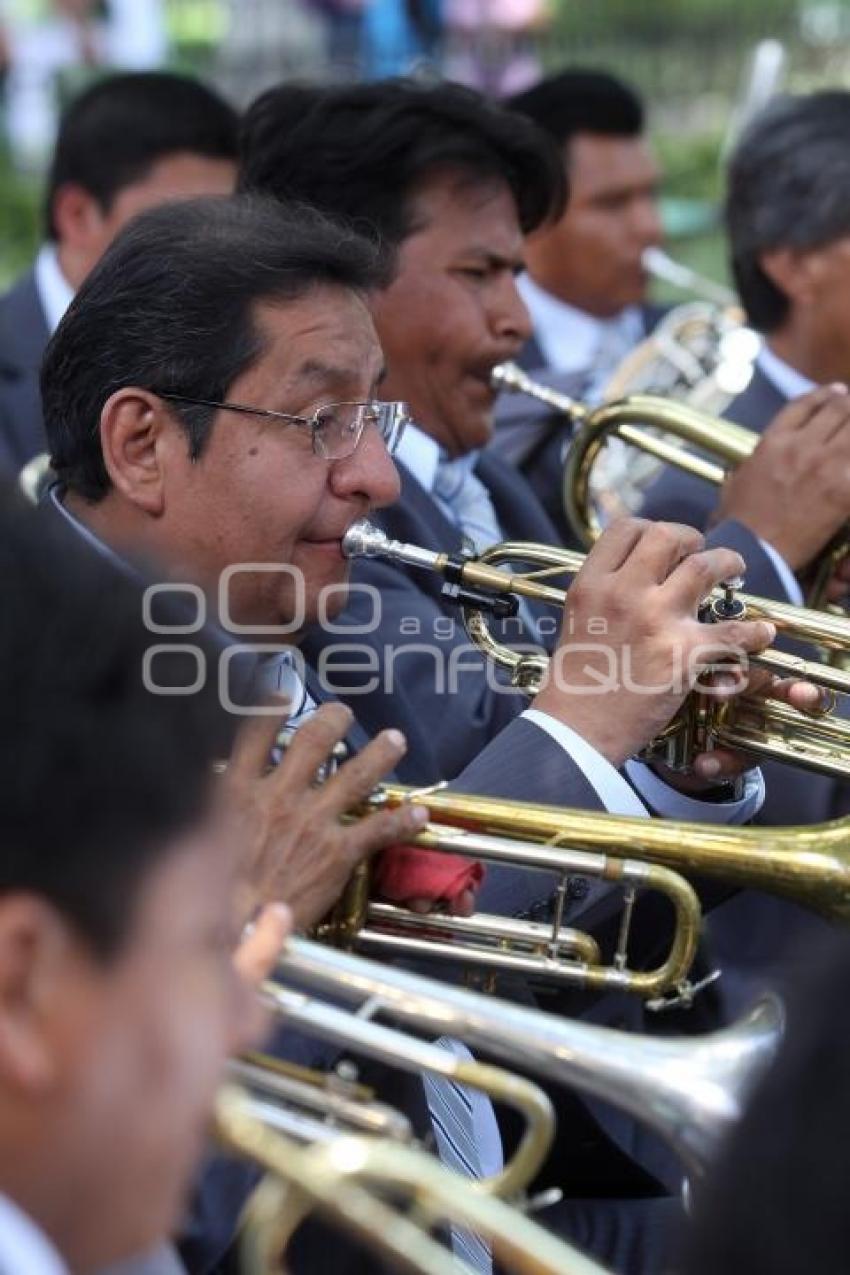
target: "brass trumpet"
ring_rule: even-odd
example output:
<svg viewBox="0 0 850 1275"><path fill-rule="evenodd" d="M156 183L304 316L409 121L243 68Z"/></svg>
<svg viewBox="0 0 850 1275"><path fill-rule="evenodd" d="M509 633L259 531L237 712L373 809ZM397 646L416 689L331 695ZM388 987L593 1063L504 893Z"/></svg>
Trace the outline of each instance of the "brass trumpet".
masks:
<svg viewBox="0 0 850 1275"><path fill-rule="evenodd" d="M539 385L515 364L505 363L493 369L492 378L495 387L529 395L576 423L578 427L570 441L563 481L564 508L575 532L589 548L603 529L591 496L591 470L608 438L614 436L667 464L671 464L713 484L722 485L728 470L751 455L759 440L756 434L736 424L714 417L685 404L653 395L635 394L591 408L565 394ZM654 429L678 438L686 447L654 433ZM709 454L709 460L690 448Z"/></svg>
<svg viewBox="0 0 850 1275"><path fill-rule="evenodd" d="M485 857L513 868L548 870L557 878L555 917L550 927L541 926L540 948L514 953L514 920L495 916L471 918L500 949L481 948L469 942L450 941L441 916L424 917L368 899L369 872L360 870L333 918L315 931L320 941L382 957L391 955L449 960L468 969L518 970L529 977L597 991L618 990L640 995L651 1009L661 1009L671 1002L689 1004L696 992L687 979L699 934L700 906L685 876L716 878L734 888L754 888L786 898L831 920L850 922L850 817L813 826L777 828L739 828L622 816L459 793L435 788L423 790L384 782L365 809L416 801L427 804L432 820L413 844L463 855ZM561 958L555 965L550 946L561 919L569 872L628 885L616 949L607 964ZM667 958L657 969L646 971L629 968L626 954L635 888L656 886L663 879L675 909L674 931Z"/></svg>
<svg viewBox="0 0 850 1275"><path fill-rule="evenodd" d="M546 583L549 578L579 572L585 555L556 547L526 542L505 542L492 546L476 557L455 556L392 540L363 519L352 524L343 538L343 552L350 557L381 557L438 573L455 584L473 591L459 597L464 625L471 639L484 655L507 672L512 685L530 695L537 693L548 666L548 656L540 651L519 651L497 641L488 627L487 610L506 614L517 597L526 597L564 609L568 596L566 589ZM759 755L841 778L850 776L850 723L829 713L815 718L777 701L744 694L726 702L693 691L674 720L650 747L648 754L675 768L685 768L695 752L715 746L743 748ZM850 651L850 621L846 616L789 605L720 587L706 600L707 617L761 619L772 622L783 636L815 644L840 655ZM777 674L807 680L835 695L850 694L850 675L843 669L770 649L749 658ZM500 564L530 563L528 572L502 570Z"/></svg>
<svg viewBox="0 0 850 1275"><path fill-rule="evenodd" d="M669 464L717 486L722 486L729 471L751 455L760 441L757 434L734 423L705 413L687 404L655 395L634 393L592 408L560 392L538 384L514 363L506 363L493 368L492 381L495 387L529 395L576 423L577 428L570 441L563 476L563 502L568 519L576 535L590 548L605 527L594 504L592 485L593 469L608 439L614 437L665 464ZM822 553L808 599L811 608L826 606L826 588L836 567L848 552L847 535L840 532Z"/></svg>
<svg viewBox="0 0 850 1275"><path fill-rule="evenodd" d="M475 1183L452 1172L421 1151L382 1140L341 1135L304 1149L280 1134L265 1108L236 1087L223 1087L216 1102L216 1125L219 1138L232 1149L262 1166L268 1175L249 1204L242 1247L248 1275L271 1275L280 1269L279 1262L296 1228L314 1209L401 1270L418 1275L452 1275L471 1271L428 1233L430 1228L444 1222L470 1227L490 1243L494 1257L518 1275L606 1275L605 1270L528 1219L522 1212L476 1190ZM411 1216L386 1202L383 1196L406 1199Z"/></svg>
<svg viewBox="0 0 850 1275"><path fill-rule="evenodd" d="M445 824L498 837L506 833L538 847L539 854L551 853L554 868L557 851L551 848L562 844L602 855L626 856L678 872L716 878L738 888L752 888L783 896L832 920L850 922L850 816L818 824L779 828L722 826L606 814L447 791L421 790L387 783L381 785L372 800L378 805L420 801L428 807L432 824Z"/></svg>
<svg viewBox="0 0 850 1275"><path fill-rule="evenodd" d="M412 843L422 848L457 854L512 868L542 872L554 878L553 920L548 924L480 914L469 918L423 915L370 899L370 872L359 868L335 910L313 933L320 941L378 956L391 954L452 962L466 968L518 974L549 984L576 987L591 992L626 991L658 1001L670 993L689 1001L692 991L687 978L697 951L701 917L700 903L692 887L676 872L619 855L572 848L572 838L555 833L548 844L535 844L504 826L497 836L478 828L474 813L476 798L470 798L465 807L468 818L435 821L418 834ZM568 895L569 877L578 874L619 884L625 890L625 910L614 953L605 962L593 937L562 926L562 918ZM632 904L639 889L657 890L669 898L673 911L672 937L666 957L656 968L645 970L629 967L628 947ZM362 813L383 804L407 799L441 800L439 789L417 790L381 785ZM553 893L551 881L545 892Z"/></svg>

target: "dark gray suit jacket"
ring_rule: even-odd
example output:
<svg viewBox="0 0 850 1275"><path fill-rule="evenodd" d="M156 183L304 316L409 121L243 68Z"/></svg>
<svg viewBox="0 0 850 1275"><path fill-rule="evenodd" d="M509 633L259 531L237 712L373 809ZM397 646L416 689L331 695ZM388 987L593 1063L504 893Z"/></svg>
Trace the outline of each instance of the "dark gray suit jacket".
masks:
<svg viewBox="0 0 850 1275"><path fill-rule="evenodd" d="M32 457L46 448L39 382L40 366L49 337L48 327L36 286L35 273L30 269L0 300L0 469L15 473Z"/></svg>
<svg viewBox="0 0 850 1275"><path fill-rule="evenodd" d="M718 489L709 482L668 465L647 491L641 514L649 518L685 523L704 530L717 504ZM724 413L724 417L761 435L788 400L763 374L757 365L750 383L742 393L731 402Z"/></svg>

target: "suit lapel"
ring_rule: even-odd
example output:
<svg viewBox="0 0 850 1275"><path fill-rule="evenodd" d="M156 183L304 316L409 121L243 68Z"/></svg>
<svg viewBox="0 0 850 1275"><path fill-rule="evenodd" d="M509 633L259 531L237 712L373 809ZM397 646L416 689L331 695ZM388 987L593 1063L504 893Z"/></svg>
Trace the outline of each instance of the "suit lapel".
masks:
<svg viewBox="0 0 850 1275"><path fill-rule="evenodd" d="M756 364L753 375L747 388L732 402L724 413L725 417L743 426L762 433L789 400L772 384Z"/></svg>

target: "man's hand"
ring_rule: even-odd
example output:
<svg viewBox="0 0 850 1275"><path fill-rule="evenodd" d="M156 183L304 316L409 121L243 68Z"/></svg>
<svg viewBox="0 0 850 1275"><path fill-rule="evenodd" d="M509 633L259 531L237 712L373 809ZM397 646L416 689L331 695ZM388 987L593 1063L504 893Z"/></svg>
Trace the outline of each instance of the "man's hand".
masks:
<svg viewBox="0 0 850 1275"><path fill-rule="evenodd" d="M808 567L850 516L850 394L844 385L831 385L818 388L787 405L769 426L751 457L736 467L724 483L715 520L735 519L778 551L796 574Z"/></svg>
<svg viewBox="0 0 850 1275"><path fill-rule="evenodd" d="M827 602L844 605L850 593L850 554L848 554L839 561L827 587Z"/></svg>
<svg viewBox="0 0 850 1275"><path fill-rule="evenodd" d="M279 766L268 770L269 756L285 716L254 718L242 729L223 780L236 816L236 834L244 886L242 908L244 920L266 901L285 900L291 909L295 926L301 929L317 922L337 900L354 869L376 851L388 845L411 840L429 818L426 806L412 804L372 814L345 826L339 818L362 800L402 757L407 745L400 731L385 730L318 787L315 783L317 771L344 737L351 723L351 712L342 704L327 704L298 729Z"/></svg>
<svg viewBox="0 0 850 1275"><path fill-rule="evenodd" d="M274 969L286 941L292 929L292 913L286 905L279 903L269 903L263 907L256 920L246 927L234 954L234 964L238 973L252 990L257 990Z"/></svg>
<svg viewBox="0 0 850 1275"><path fill-rule="evenodd" d="M712 694L721 699L730 699L741 693L754 697L771 698L812 716L818 716L826 707L828 700L827 693L811 683L794 678L781 678L767 670L751 666L744 675L738 672L727 674L721 672L711 675ZM718 785L735 779L758 764L758 757L748 752L722 746L694 756L692 768L687 772L674 771L659 763L653 767L672 788L697 796Z"/></svg>
<svg viewBox="0 0 850 1275"><path fill-rule="evenodd" d="M722 547L703 551L703 537L691 527L626 518L612 525L599 539L569 590L561 636L544 685L534 706L569 725L616 766L646 745L668 723L701 674L714 662L749 654L767 647L775 636L774 625L761 621L727 621L706 626L697 620L698 606L718 583L745 572L741 555Z"/></svg>

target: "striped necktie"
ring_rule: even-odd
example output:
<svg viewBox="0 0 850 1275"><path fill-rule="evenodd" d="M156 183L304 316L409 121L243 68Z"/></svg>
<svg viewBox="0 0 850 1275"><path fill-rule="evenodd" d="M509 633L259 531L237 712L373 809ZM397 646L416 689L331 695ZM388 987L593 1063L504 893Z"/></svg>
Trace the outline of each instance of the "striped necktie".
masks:
<svg viewBox="0 0 850 1275"><path fill-rule="evenodd" d="M500 1171L503 1165L501 1138L492 1104L486 1095L438 1076L424 1075L423 1083L439 1156L444 1165L466 1178L489 1177ZM493 1262L490 1244L477 1234L462 1226L452 1225L450 1231L453 1254L480 1275L492 1275ZM470 1060L473 1056L463 1043L453 1038L441 1037L434 1043L461 1059Z"/></svg>
<svg viewBox="0 0 850 1275"><path fill-rule="evenodd" d="M428 1107L440 1159L445 1166L466 1177L477 1178L497 1173L502 1167L501 1139L492 1104L485 1095L440 1077L425 1074L422 1078ZM299 727L315 713L318 706L300 676L290 652L283 652L266 660L258 675L262 689L284 696L294 706L282 733L291 737ZM492 1275L492 1257L489 1245L473 1232L461 1227L451 1226L451 1239L454 1255L465 1260L476 1275ZM472 1055L462 1042L444 1036L435 1043L460 1058L471 1059Z"/></svg>

